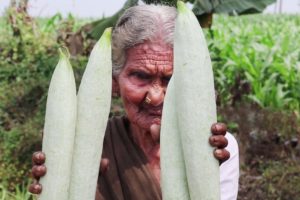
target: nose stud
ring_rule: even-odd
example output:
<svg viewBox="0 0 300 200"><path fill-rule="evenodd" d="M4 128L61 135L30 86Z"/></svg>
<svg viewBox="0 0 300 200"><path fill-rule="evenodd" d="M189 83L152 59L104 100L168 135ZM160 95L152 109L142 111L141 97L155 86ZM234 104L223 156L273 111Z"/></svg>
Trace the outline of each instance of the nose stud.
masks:
<svg viewBox="0 0 300 200"><path fill-rule="evenodd" d="M148 97L146 97L144 102L147 104L150 104L151 103L151 99Z"/></svg>

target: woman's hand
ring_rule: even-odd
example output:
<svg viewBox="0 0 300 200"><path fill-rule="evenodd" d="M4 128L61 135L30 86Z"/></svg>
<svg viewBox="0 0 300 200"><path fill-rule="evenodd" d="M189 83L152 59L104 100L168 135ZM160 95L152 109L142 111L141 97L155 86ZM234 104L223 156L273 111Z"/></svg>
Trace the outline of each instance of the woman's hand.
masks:
<svg viewBox="0 0 300 200"><path fill-rule="evenodd" d="M47 170L45 165L44 165L46 157L44 153L40 151L39 152L35 152L32 156L32 160L33 166L31 172L34 179L34 182L30 185L28 191L34 194L40 194L42 191L42 186L39 182L40 177L44 176L45 175Z"/></svg>
<svg viewBox="0 0 300 200"><path fill-rule="evenodd" d="M32 154L32 160L33 166L31 172L34 179L34 182L30 185L28 189L29 191L30 192L34 194L40 194L42 191L42 186L39 182L39 179L45 175L47 171L47 169L45 165L44 165L46 158L45 154L43 152L39 151ZM101 159L100 168L100 173L105 173L109 168L109 161L107 158L103 158Z"/></svg>
<svg viewBox="0 0 300 200"><path fill-rule="evenodd" d="M225 135L227 131L227 126L223 123L216 123L211 126L211 133L213 134L209 139L209 144L210 142L211 146L216 147L214 154L215 158L219 160L220 164L221 164L230 158L230 154L225 148L228 144L228 142L226 138L225 139Z"/></svg>
<svg viewBox="0 0 300 200"><path fill-rule="evenodd" d="M223 123L216 123L211 126L211 130L212 136L210 136L209 141L209 142L211 146L216 148L214 152L214 155L217 160L219 160L220 164L221 164L230 158L230 153L224 148L228 146L228 141L225 137L225 135L227 131L227 126ZM160 125L153 124L150 128L150 130L153 141L159 141L160 137Z"/></svg>

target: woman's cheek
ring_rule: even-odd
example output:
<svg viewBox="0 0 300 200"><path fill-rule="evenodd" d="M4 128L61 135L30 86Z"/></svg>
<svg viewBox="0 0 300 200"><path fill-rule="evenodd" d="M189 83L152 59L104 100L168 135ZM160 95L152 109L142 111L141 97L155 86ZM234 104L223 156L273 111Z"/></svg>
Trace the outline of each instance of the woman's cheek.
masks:
<svg viewBox="0 0 300 200"><path fill-rule="evenodd" d="M123 100L125 100L135 104L139 104L142 103L147 93L147 90L143 87L135 86L131 84L127 84L125 88L124 86L124 90L121 94L123 98Z"/></svg>

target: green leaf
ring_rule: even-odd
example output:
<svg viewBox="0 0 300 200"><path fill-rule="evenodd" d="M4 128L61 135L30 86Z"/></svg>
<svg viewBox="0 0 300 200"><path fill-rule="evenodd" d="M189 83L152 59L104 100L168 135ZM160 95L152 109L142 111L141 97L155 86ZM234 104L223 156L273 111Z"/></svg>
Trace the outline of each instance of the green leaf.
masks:
<svg viewBox="0 0 300 200"><path fill-rule="evenodd" d="M114 26L118 19L124 12L126 9L135 5L137 5L138 1L139 0L127 0L124 5L122 9L121 9L115 14L113 16L102 19L95 22L90 23L93 27L89 34L92 38L97 40L99 39L106 28Z"/></svg>
<svg viewBox="0 0 300 200"><path fill-rule="evenodd" d="M218 13L234 13L234 12L239 14L254 13L259 13L263 11L268 5L273 3L276 1L274 0L259 0L255 1L251 0L223 0L221 4L216 7L215 10Z"/></svg>
<svg viewBox="0 0 300 200"><path fill-rule="evenodd" d="M255 1L251 0L195 0L193 10L196 15L201 15L205 13L235 13L239 14L254 13L259 13L263 11L266 7L267 6L275 2L275 0L259 0Z"/></svg>

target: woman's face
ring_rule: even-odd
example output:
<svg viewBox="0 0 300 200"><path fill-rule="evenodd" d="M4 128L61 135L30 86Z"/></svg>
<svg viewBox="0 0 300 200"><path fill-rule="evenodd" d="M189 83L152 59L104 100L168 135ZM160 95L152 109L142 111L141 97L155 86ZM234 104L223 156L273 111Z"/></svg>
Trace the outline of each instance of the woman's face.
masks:
<svg viewBox="0 0 300 200"><path fill-rule="evenodd" d="M169 46L160 41L156 42L147 42L137 45L132 48L127 50L127 60L123 69L115 80L115 84L118 88L123 102L125 111L131 123L143 129L149 130L152 124L160 124L163 104L167 86L173 71L173 49ZM151 100L150 103L145 101L146 97Z"/></svg>

